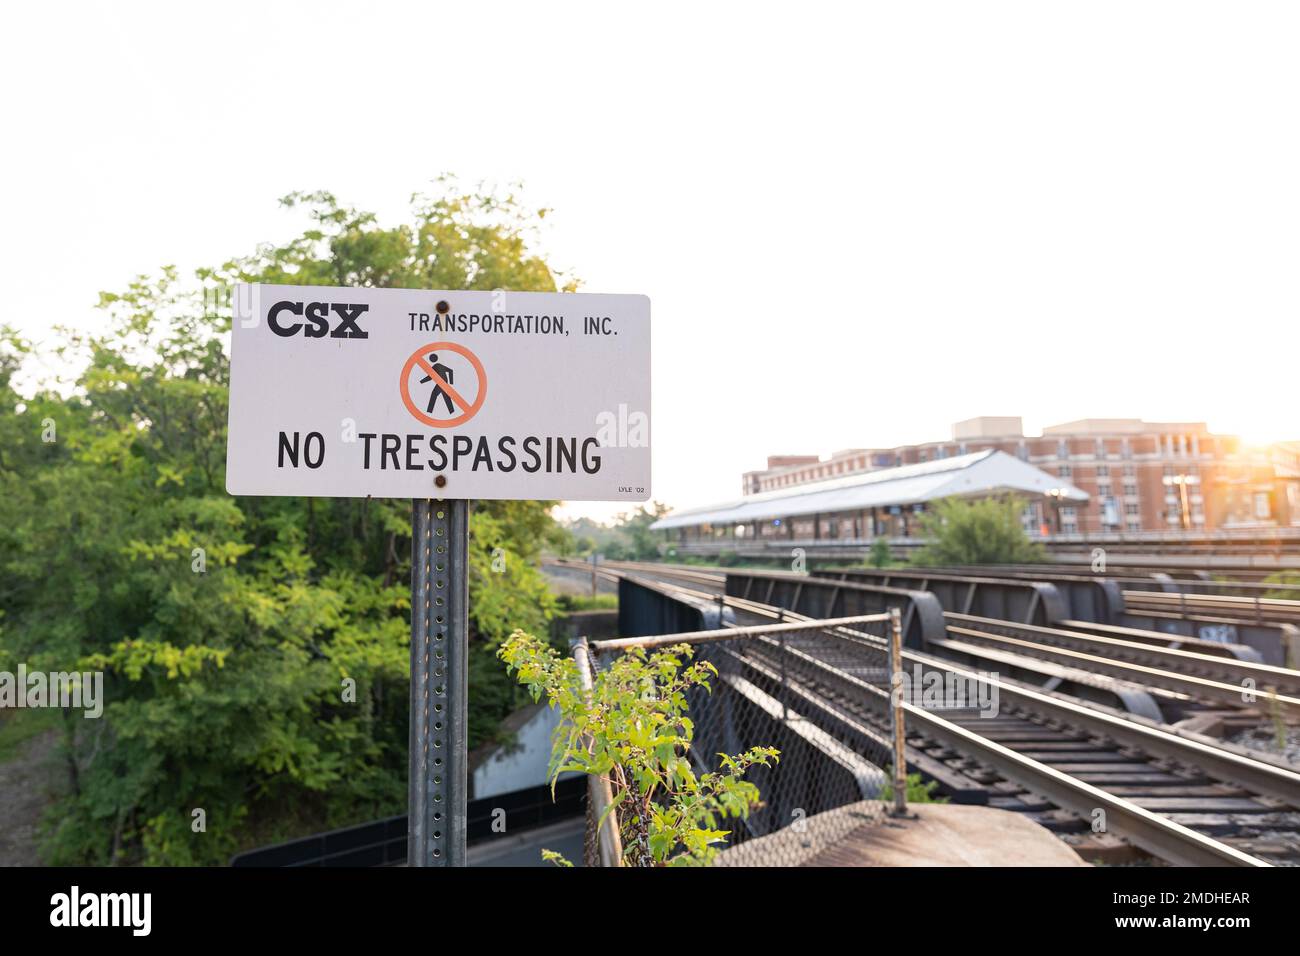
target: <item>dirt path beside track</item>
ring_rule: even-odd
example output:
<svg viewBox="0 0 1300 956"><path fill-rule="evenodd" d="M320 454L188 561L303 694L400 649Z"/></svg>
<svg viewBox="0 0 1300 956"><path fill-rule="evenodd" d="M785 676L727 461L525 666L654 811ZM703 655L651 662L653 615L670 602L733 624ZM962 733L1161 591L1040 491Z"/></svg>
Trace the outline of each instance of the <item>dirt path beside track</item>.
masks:
<svg viewBox="0 0 1300 956"><path fill-rule="evenodd" d="M39 821L44 810L57 795L61 777L57 750L60 734L56 728L36 735L22 744L18 755L0 764L0 866L27 866L40 865L37 849L39 842Z"/></svg>

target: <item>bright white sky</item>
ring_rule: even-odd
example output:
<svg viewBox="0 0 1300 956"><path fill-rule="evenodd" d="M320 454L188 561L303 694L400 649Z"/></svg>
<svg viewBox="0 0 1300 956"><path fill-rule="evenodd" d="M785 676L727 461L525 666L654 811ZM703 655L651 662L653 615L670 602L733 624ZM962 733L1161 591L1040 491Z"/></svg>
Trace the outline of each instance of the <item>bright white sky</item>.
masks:
<svg viewBox="0 0 1300 956"><path fill-rule="evenodd" d="M323 188L395 222L410 195L445 170L467 182L524 180L528 201L555 209L544 250L592 291L648 293L654 305L654 497L682 507L736 496L741 472L762 465L767 453L810 453L947 438L951 422L976 415L1023 415L1028 429L1085 416L1202 421L1253 440L1299 439L1297 282L1300 236L1300 9L1291 4L1120 3L656 4L637 13L613 3L224 3L12 4L1 66L4 318L37 338L50 323L93 324L95 294L168 262L188 270L294 234L301 223L275 204L290 190ZM571 504L564 513L606 516L623 506Z"/></svg>

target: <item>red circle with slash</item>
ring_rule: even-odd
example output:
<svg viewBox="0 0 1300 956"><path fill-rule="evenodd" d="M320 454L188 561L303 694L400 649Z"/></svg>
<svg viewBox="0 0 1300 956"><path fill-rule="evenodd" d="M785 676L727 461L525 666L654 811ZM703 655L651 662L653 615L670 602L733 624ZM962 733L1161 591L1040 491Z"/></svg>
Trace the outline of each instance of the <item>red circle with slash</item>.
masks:
<svg viewBox="0 0 1300 956"><path fill-rule="evenodd" d="M487 392L487 378L483 365L474 353L463 346L449 342L435 342L419 348L407 359L402 369L399 381L400 392L405 407L418 421L433 427L442 428L458 426L470 420L482 408ZM466 358L477 374L479 385L475 400L470 404L461 394L439 375L425 357L430 352L449 351ZM458 416L447 419L435 418L423 411L412 401L410 393L410 376L418 365L431 380L434 388L440 388L461 412Z"/></svg>

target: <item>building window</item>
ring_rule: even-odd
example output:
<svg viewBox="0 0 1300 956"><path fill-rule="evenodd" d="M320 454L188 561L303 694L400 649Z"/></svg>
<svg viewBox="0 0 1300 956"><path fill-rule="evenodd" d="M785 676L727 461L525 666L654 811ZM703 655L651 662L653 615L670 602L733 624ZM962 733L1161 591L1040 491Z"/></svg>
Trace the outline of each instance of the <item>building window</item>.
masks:
<svg viewBox="0 0 1300 956"><path fill-rule="evenodd" d="M1068 464L1061 464L1058 469L1058 476L1062 478L1072 478L1073 476L1072 466Z"/></svg>
<svg viewBox="0 0 1300 956"><path fill-rule="evenodd" d="M1036 509L1034 505L1028 505L1023 510L1021 514L1021 521L1023 530L1028 534L1032 534L1037 532L1039 523Z"/></svg>
<svg viewBox="0 0 1300 956"><path fill-rule="evenodd" d="M1060 519L1063 533L1076 533L1078 529L1078 518L1076 508L1071 506L1060 507Z"/></svg>
<svg viewBox="0 0 1300 956"><path fill-rule="evenodd" d="M1132 497L1138 497L1138 486L1133 482L1125 481L1123 485L1123 492L1125 496Z"/></svg>
<svg viewBox="0 0 1300 956"><path fill-rule="evenodd" d="M1099 479L1104 478L1108 478L1110 474L1109 467L1103 464L1096 467L1096 474Z"/></svg>
<svg viewBox="0 0 1300 956"><path fill-rule="evenodd" d="M1107 494L1101 498L1100 507L1102 523L1107 526L1115 526L1119 524L1119 511L1115 499Z"/></svg>

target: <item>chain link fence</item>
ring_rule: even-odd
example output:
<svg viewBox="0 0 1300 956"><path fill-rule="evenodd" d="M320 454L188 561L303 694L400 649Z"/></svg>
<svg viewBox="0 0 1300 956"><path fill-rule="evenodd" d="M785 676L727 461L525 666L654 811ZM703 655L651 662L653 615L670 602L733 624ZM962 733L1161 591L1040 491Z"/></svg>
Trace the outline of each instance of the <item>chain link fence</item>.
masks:
<svg viewBox="0 0 1300 956"><path fill-rule="evenodd" d="M852 830L880 822L887 810L880 797L891 782L885 770L894 764L895 738L889 703L889 645L892 615L878 614L824 621L792 623L596 642L579 641L574 651L585 683L632 646L651 651L688 642L694 647L696 660L708 661L719 671L709 691L699 686L690 690L688 714L695 727L689 755L697 775L719 770L718 754L736 755L759 745L780 750L780 761L769 767L753 765L744 777L758 787L762 802L744 818L728 818L718 828L731 830L717 864L794 866L807 861ZM595 827L600 812L615 796L608 781L591 778L586 865L616 865L622 854L614 821L608 817L598 836ZM845 692L844 677L859 696L871 696L878 721L850 720L835 702ZM838 672L838 684L826 678Z"/></svg>

